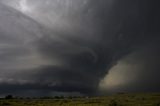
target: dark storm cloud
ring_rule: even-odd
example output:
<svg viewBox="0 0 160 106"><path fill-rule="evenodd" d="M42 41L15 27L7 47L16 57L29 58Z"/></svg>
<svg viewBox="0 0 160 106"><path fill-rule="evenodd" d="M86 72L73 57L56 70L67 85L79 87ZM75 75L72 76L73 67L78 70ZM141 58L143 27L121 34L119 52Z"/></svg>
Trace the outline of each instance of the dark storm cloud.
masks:
<svg viewBox="0 0 160 106"><path fill-rule="evenodd" d="M101 81L100 86L100 87L102 91L113 92L155 92L159 92L159 87L160 89L159 82L159 73L160 75L159 68L160 63L159 65L160 55L159 57L160 50L159 46L156 42L152 43L144 45L143 47L140 47L135 50L131 54L127 55L122 59L118 61L116 65L111 68L109 72L103 80Z"/></svg>
<svg viewBox="0 0 160 106"><path fill-rule="evenodd" d="M157 50L159 51L158 47L160 38L159 35L159 17L158 12L159 10L158 5L158 1L144 0L100 0L99 1L93 0L60 0L62 1L54 0L34 0L36 1L28 0L22 0L23 2L16 0L1 0L0 7L0 30L1 34L0 37L0 64L1 68L0 75L1 79L0 80L1 91L7 93L11 90L19 89L12 93L19 94L25 91L32 93L36 91L40 95L49 94L53 92L79 92L83 94L97 94L99 84L106 74L108 75L112 74L114 67L119 67L118 61L122 66L121 61L125 63L124 57L130 58L131 60L141 64L137 69L143 74L138 73L138 75L143 75L140 79L135 77L134 81L139 82L145 82L144 79L151 83L157 80L157 84L159 80L155 79L150 80L152 76L147 77L150 73L145 72L146 68L140 68L147 65L151 67L149 69L158 70L160 65L153 65L158 63L159 54L155 54ZM122 87L129 89L128 86L133 86L131 82ZM111 86L103 82L102 87ZM157 75L158 71L153 71L153 76ZM144 58L137 57L142 54ZM149 51L154 51L147 54L143 55ZM116 75L120 75L120 70L119 70ZM141 88L146 88L146 84ZM136 71L132 73L137 75ZM149 60L145 59L150 56ZM136 51L136 55L132 56ZM149 61L155 61L150 63Z"/></svg>
<svg viewBox="0 0 160 106"><path fill-rule="evenodd" d="M87 16L91 21L96 23L92 24L97 27L93 27L89 25L85 26L91 27L94 32L93 37L89 38L92 39L88 41L84 40L88 37L87 33L80 33L76 30L74 30L74 27L66 32L62 30L56 33L62 36L70 36L66 39L72 44L67 45L60 42L60 45L53 40L48 40L43 44L40 47L43 53L48 55L50 57L55 56L52 54L56 54L56 57L62 58L65 63L66 67L64 68L70 68L67 70L65 70L60 73L54 69L55 73L49 75L56 75L59 77L55 78L61 81L59 82L66 82L68 85L74 81L73 85L78 86L79 82L83 82L83 80L76 80L75 76L79 76L84 79L86 83L80 85L87 88L89 83L94 92L96 92L97 85L101 78L105 75L106 71L103 70L108 69L119 59L125 55L135 50L139 46L148 43L152 40L159 39L154 29L149 29L150 23L150 19L148 21L148 14L150 18L150 11L156 11L149 6L150 1L146 1L146 3L139 1L123 1L116 3L112 8L111 13L109 13L107 9L105 12L105 7L99 8L100 6L107 5L108 2L101 1L95 5L94 1L89 1L91 6L87 9L92 10L90 14L87 12ZM86 19L86 14L82 14L80 10L80 13L76 13L70 16L69 19L76 16L80 14L80 17ZM72 22L72 25L76 24L80 21L80 26L84 26L82 25L86 24L78 19ZM73 70L76 74L70 74ZM89 76L89 79L86 77L83 78L83 76ZM79 36L82 37L84 38L80 40ZM48 47L54 48L55 49L46 48ZM46 73L50 73L47 70ZM113 7L118 7L114 9ZM65 77L68 79L63 79ZM110 16L109 18L108 20L108 16ZM65 90L66 89L64 85Z"/></svg>

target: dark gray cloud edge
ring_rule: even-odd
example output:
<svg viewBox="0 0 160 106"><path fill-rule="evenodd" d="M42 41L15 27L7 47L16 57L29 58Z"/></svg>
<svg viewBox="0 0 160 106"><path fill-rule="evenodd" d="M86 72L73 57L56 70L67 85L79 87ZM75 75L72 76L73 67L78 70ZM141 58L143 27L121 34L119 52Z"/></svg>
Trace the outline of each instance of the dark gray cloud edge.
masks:
<svg viewBox="0 0 160 106"><path fill-rule="evenodd" d="M160 81L158 77L157 78L158 71L154 71L159 69L159 62L155 59L159 57L159 53L155 55L159 49L159 40L160 42L159 29L160 17L158 13L159 9L158 5L158 1L144 0L139 1L137 0L115 0L109 8L108 5L109 1L102 0L98 1L94 0L89 0L83 7L73 7L79 11L71 10L74 8L70 8L68 12L64 14L63 19L68 24L63 28L45 27L36 20L25 15L10 7L0 4L0 22L4 24L0 26L1 33L0 38L3 40L0 43L0 51L4 53L0 54L1 75L0 84L1 94L9 94L7 93L19 94L26 91L31 94L37 91L34 95L43 95L45 91L47 95L52 93L50 92L79 92L80 94L95 95L99 93L98 91L99 83L112 67L116 66L117 62L136 51L141 51L133 58L131 54L131 62L134 61L139 63L140 59L142 62L140 67L145 67L149 66L150 68L148 73L145 68L138 70L143 73L137 75L142 75L140 79L136 77L135 81L139 82L140 88L149 88L145 91L149 91L156 86L143 85L142 83L146 81L152 85L154 81L156 85ZM129 91L133 89L135 91L140 91L141 89L134 87L135 83L131 83L116 88L115 92L122 88ZM146 54L146 49L153 52L151 52L142 58L138 57L139 54ZM150 64L146 58L148 55L155 64ZM153 68L153 74L152 77L147 77L152 71ZM71 24L70 28L65 28L70 24ZM122 75L120 71L118 75ZM155 79L151 80L153 76Z"/></svg>

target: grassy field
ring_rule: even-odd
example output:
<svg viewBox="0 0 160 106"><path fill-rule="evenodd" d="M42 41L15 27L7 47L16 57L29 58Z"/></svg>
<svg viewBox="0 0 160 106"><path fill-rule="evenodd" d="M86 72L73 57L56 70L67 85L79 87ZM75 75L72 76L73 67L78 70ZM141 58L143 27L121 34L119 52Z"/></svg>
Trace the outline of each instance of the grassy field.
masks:
<svg viewBox="0 0 160 106"><path fill-rule="evenodd" d="M0 106L160 106L160 94L117 94L115 95L103 97L99 97L85 98L81 98L63 99L0 99Z"/></svg>

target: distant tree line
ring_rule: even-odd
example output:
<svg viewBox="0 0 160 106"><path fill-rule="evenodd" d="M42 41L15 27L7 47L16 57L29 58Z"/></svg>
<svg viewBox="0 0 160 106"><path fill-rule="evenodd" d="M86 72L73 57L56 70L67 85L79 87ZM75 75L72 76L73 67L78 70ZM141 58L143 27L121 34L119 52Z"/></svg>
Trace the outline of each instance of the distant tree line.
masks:
<svg viewBox="0 0 160 106"><path fill-rule="evenodd" d="M53 96L55 97L50 96L46 97L48 96L40 97L20 97L11 95L7 95L3 98L6 99L70 99L83 98L87 98L83 96Z"/></svg>

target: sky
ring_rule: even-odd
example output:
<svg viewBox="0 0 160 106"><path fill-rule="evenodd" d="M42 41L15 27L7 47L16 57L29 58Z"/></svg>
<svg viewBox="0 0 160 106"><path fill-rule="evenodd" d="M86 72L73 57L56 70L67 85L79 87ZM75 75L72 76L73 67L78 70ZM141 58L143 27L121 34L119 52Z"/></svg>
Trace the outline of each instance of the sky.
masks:
<svg viewBox="0 0 160 106"><path fill-rule="evenodd" d="M109 93L126 92L160 92L160 77L159 79L160 71L160 26L159 1L154 0L0 0L0 96L11 94L18 96L44 96L67 95L77 95L81 96L96 95L104 95Z"/></svg>

